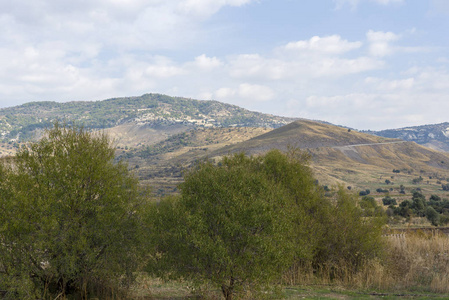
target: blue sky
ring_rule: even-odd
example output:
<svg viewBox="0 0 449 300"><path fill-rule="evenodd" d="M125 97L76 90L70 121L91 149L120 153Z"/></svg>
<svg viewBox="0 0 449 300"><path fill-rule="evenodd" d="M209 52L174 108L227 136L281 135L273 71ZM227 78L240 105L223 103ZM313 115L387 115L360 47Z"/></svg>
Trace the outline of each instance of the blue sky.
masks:
<svg viewBox="0 0 449 300"><path fill-rule="evenodd" d="M445 122L449 120L449 1L445 0L77 0L0 0L0 108L35 101L60 101L101 100L113 97L136 96L146 93L159 93L205 100L212 99L241 106L248 109L278 115L322 120L359 129L375 130Z"/></svg>

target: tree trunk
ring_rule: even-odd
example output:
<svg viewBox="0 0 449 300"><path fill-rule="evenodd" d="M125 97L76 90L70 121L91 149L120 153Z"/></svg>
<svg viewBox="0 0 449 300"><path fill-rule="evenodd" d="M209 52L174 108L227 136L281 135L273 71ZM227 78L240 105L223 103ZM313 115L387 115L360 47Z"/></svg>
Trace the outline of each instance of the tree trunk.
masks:
<svg viewBox="0 0 449 300"><path fill-rule="evenodd" d="M227 300L232 300L232 296L234 287L234 278L231 276L229 285L223 285L221 286L224 297Z"/></svg>

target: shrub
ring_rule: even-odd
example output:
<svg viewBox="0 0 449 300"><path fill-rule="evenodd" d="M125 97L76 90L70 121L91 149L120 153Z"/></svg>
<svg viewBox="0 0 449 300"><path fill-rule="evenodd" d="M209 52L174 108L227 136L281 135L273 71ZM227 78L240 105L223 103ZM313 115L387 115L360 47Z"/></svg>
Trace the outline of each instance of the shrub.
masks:
<svg viewBox="0 0 449 300"><path fill-rule="evenodd" d="M395 199L390 196L387 196L382 199L383 205L389 206L392 205L397 205L397 203L396 199Z"/></svg>
<svg viewBox="0 0 449 300"><path fill-rule="evenodd" d="M363 267L365 262L378 256L383 252L382 231L382 227L385 223L385 217L377 215L365 219L363 210L357 206L357 197L347 192L343 189L340 189L337 194L336 204L329 207L328 215L323 215L324 232L319 244L312 264L318 269L325 267L333 272L333 277L344 278L346 273L355 273Z"/></svg>
<svg viewBox="0 0 449 300"><path fill-rule="evenodd" d="M429 206L425 209L425 214L427 219L431 222L432 225L437 226L439 225L439 216L440 216L436 210L433 207Z"/></svg>

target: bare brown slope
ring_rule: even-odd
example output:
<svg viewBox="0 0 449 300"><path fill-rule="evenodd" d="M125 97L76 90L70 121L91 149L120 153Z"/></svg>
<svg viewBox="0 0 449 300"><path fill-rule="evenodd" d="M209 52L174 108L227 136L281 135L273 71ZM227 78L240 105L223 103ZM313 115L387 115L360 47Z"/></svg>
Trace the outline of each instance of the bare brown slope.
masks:
<svg viewBox="0 0 449 300"><path fill-rule="evenodd" d="M324 147L331 147L352 145L381 143L386 142L395 142L400 140L394 139L390 139L371 135L336 126L308 120L300 120L273 130L267 133L238 144L225 147L210 155L217 156L229 153L244 151L250 154L255 154L264 152L274 148L282 150L286 150L290 146L302 149L310 149Z"/></svg>
<svg viewBox="0 0 449 300"><path fill-rule="evenodd" d="M358 189L370 188L374 190L379 187L399 189L400 184L412 187L411 183L414 178L421 176L434 179L424 181L427 185L421 187L432 192L437 192L441 187L435 178L449 178L449 155L417 144L396 139L390 139L353 131L340 127L311 121L301 120L292 123L241 143L225 147L212 152L208 156L212 158L235 152L245 152L249 154L260 154L271 149L286 150L289 145L308 151L312 156L312 161L311 165L314 170L316 176L322 184L327 185L341 184ZM386 178L398 185L391 185L386 186L385 182ZM392 169L401 170L401 174L393 173Z"/></svg>

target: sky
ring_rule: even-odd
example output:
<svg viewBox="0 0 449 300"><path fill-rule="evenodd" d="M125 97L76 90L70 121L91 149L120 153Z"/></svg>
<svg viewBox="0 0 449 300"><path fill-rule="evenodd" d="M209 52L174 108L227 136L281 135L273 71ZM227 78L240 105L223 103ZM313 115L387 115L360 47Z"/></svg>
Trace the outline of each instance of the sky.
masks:
<svg viewBox="0 0 449 300"><path fill-rule="evenodd" d="M0 0L0 108L36 101L88 101L155 93L205 100L216 100L260 112L283 116L321 120L362 130L377 130L449 122L449 0L75 0Z"/></svg>

